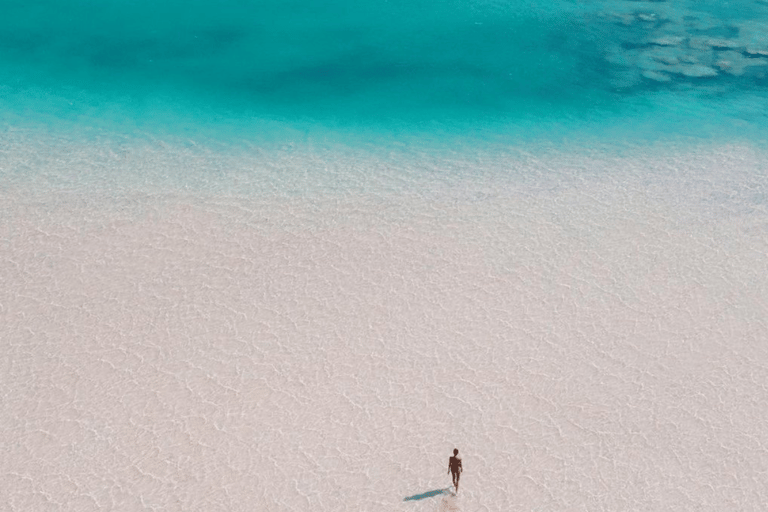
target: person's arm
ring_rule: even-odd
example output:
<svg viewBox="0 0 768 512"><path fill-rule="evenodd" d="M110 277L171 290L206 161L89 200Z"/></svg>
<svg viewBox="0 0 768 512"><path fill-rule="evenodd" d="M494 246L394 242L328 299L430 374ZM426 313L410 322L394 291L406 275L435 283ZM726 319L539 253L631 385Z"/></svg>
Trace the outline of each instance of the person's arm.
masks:
<svg viewBox="0 0 768 512"><path fill-rule="evenodd" d="M449 461L448 472L446 473L450 473L451 469L451 466L450 459L449 457Z"/></svg>

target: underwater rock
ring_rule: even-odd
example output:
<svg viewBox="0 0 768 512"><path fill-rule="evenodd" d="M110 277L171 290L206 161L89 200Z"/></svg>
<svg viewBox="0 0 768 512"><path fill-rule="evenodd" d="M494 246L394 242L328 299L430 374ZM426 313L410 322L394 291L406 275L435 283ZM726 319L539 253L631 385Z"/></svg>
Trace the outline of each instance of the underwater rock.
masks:
<svg viewBox="0 0 768 512"><path fill-rule="evenodd" d="M768 56L768 48L763 48L755 46L747 46L745 49L746 53L753 55Z"/></svg>
<svg viewBox="0 0 768 512"><path fill-rule="evenodd" d="M634 24L635 18L633 14L627 13L610 12L606 15L615 23L627 26Z"/></svg>
<svg viewBox="0 0 768 512"><path fill-rule="evenodd" d="M617 4L610 12L604 11L599 15L605 20L619 23L627 27L614 31L615 43L604 54L605 60L614 66L611 82L614 87L621 89L635 86L637 82L651 81L659 84L673 82L675 87L686 84L695 88L704 87L708 84L719 84L720 80L701 81L678 79L684 77L693 79L714 78L721 74L737 77L751 77L760 81L768 79L768 25L760 21L725 22L707 14L657 1L641 1L629 0Z"/></svg>
<svg viewBox="0 0 768 512"><path fill-rule="evenodd" d="M731 75L738 76L743 73L743 63L744 57L740 53L733 51L727 51L719 54L719 58L715 64L720 70Z"/></svg>
<svg viewBox="0 0 768 512"><path fill-rule="evenodd" d="M675 66L680 65L685 66L698 64L709 67L713 65L715 60L713 51L699 50L674 46L676 47L651 47L640 50L636 59L637 65L643 69L670 71L669 66Z"/></svg>
<svg viewBox="0 0 768 512"><path fill-rule="evenodd" d="M637 58L637 65L643 72L660 73L669 73L678 74L694 78L713 77L718 74L717 70L707 65L700 63L693 56L687 55L676 56L671 54L664 55L650 51L644 52Z"/></svg>
<svg viewBox="0 0 768 512"><path fill-rule="evenodd" d="M641 74L644 77L650 80L658 82L671 82L671 77L665 73L659 71L647 70L643 70Z"/></svg>
<svg viewBox="0 0 768 512"><path fill-rule="evenodd" d="M708 49L712 48L717 49L733 49L742 48L746 45L740 41L735 39L716 38L705 36L694 36L689 39L689 47L696 49Z"/></svg>
<svg viewBox="0 0 768 512"><path fill-rule="evenodd" d="M668 10L677 11L661 2L653 1L633 1L624 2L614 2L609 11L604 11L600 16L610 19L615 23L627 26L635 25L645 29L651 28L660 23L667 21L670 17Z"/></svg>
<svg viewBox="0 0 768 512"><path fill-rule="evenodd" d="M720 69L729 74L734 76L763 77L768 69L768 59L744 57L741 53L732 51L723 52L719 55L720 59L716 64Z"/></svg>
<svg viewBox="0 0 768 512"><path fill-rule="evenodd" d="M745 58L739 52L731 51L718 53L718 60L714 65L724 72L735 76L739 76L743 74Z"/></svg>
<svg viewBox="0 0 768 512"><path fill-rule="evenodd" d="M665 35L665 36L658 37L650 40L651 43L656 45L663 46L676 46L680 45L684 42L686 38L682 36Z"/></svg>
<svg viewBox="0 0 768 512"><path fill-rule="evenodd" d="M659 20L658 14L654 13L637 13L636 16L638 20L648 22L654 22Z"/></svg>
<svg viewBox="0 0 768 512"><path fill-rule="evenodd" d="M675 65L679 64L682 56L678 48L663 48L647 52L646 53L647 56L652 59L663 64L671 65Z"/></svg>
<svg viewBox="0 0 768 512"><path fill-rule="evenodd" d="M640 69L650 71L673 71L673 67L680 63L679 55L673 51L661 51L667 48L655 48L640 52L637 58L637 65Z"/></svg>
<svg viewBox="0 0 768 512"><path fill-rule="evenodd" d="M709 38L709 44L712 48L721 49L731 49L742 48L744 45L740 41L731 39L713 38Z"/></svg>
<svg viewBox="0 0 768 512"><path fill-rule="evenodd" d="M746 53L753 55L768 56L768 26L764 23L752 21L746 21L738 24L739 34L739 39L744 45Z"/></svg>
<svg viewBox="0 0 768 512"><path fill-rule="evenodd" d="M711 48L708 43L710 38L702 36L694 36L689 39L688 44L689 47L695 49L701 49L706 50Z"/></svg>
<svg viewBox="0 0 768 512"><path fill-rule="evenodd" d="M681 61L692 64L697 63L712 66L715 61L715 52L710 49L701 50L689 48L684 50L684 54L681 58Z"/></svg>
<svg viewBox="0 0 768 512"><path fill-rule="evenodd" d="M684 64L674 68L676 72L685 76L695 78L701 78L717 76L718 72L712 67L701 64Z"/></svg>

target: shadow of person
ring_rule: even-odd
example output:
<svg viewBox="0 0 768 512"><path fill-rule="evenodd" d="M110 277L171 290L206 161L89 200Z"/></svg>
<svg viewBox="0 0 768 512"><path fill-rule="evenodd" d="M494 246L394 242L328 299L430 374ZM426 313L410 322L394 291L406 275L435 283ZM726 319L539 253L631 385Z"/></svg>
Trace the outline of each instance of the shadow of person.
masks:
<svg viewBox="0 0 768 512"><path fill-rule="evenodd" d="M432 490L427 492L411 496L404 498L403 502L404 501L411 501L420 500L431 497L444 494L450 494L451 490L450 486L449 488Z"/></svg>

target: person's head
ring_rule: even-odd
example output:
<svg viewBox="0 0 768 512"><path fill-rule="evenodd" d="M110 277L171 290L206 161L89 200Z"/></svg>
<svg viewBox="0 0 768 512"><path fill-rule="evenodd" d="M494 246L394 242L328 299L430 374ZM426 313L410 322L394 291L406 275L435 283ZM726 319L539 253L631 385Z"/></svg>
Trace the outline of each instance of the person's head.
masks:
<svg viewBox="0 0 768 512"><path fill-rule="evenodd" d="M458 452L458 449L455 449L453 450L454 456L458 454L459 450Z"/></svg>

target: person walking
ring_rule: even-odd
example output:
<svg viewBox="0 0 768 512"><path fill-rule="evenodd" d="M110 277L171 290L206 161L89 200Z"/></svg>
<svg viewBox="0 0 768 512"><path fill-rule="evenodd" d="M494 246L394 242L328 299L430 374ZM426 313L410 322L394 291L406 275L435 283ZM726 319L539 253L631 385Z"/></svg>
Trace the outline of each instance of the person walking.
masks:
<svg viewBox="0 0 768 512"><path fill-rule="evenodd" d="M458 455L458 449L454 449L453 452L454 455L449 458L449 471L452 475L453 484L455 487L456 492L458 492L459 481L460 475L463 471L461 458Z"/></svg>

